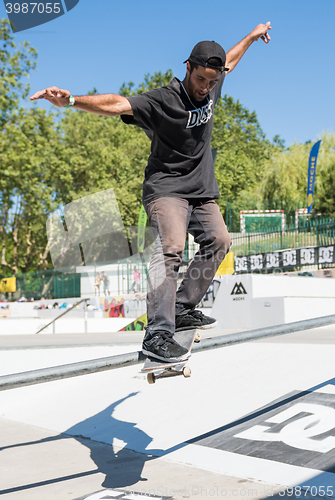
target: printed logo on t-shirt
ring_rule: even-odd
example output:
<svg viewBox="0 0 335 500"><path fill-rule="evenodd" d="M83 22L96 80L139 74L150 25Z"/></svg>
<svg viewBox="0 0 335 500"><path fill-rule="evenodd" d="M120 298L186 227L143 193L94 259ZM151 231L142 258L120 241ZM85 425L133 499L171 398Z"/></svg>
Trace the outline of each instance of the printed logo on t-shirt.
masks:
<svg viewBox="0 0 335 500"><path fill-rule="evenodd" d="M213 100L209 100L207 104L204 106L200 108L189 111L189 117L188 122L186 128L191 128L205 124L209 121L212 116L213 113L212 108L213 104Z"/></svg>

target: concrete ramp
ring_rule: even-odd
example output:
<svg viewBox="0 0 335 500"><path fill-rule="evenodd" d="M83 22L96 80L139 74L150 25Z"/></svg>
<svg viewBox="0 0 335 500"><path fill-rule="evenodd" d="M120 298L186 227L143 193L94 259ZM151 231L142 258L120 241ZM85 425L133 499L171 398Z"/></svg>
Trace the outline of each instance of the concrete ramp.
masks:
<svg viewBox="0 0 335 500"><path fill-rule="evenodd" d="M153 386L148 384L138 365L0 392L0 405L3 422L25 426L26 430L39 429L52 434L54 444L68 439L77 443L90 466L85 481L99 471L102 489L118 488L149 492L152 484L151 494L179 498L186 495L169 494L179 485L182 491L182 477L175 481L164 472L180 467L186 479L188 470L195 487L210 491L209 477L223 488L226 478L236 478L234 485L257 485L255 498L269 498L285 488L305 488L304 498L315 498L325 490L329 498L335 497L334 485L335 427L335 382L334 378L335 336L334 327L323 327L309 332L308 342L302 344L306 331L269 340L242 344L196 353L191 358L192 377L188 380L181 377L159 381ZM27 350L11 351L11 371L19 371L23 358L30 357ZM57 447L59 464L73 471L71 457ZM137 472L118 481L118 472L129 466L133 459L137 464ZM26 491L9 485L11 476L8 472L1 490L12 494ZM63 498L87 498L100 488L94 487L81 494L68 495ZM145 484L146 468L154 465L156 477ZM7 446L8 453L25 448L18 443ZM49 358L56 351L58 364L62 349L50 349ZM0 365L8 355L8 351L0 351ZM36 453L43 453L42 443L36 445ZM38 488L31 487L32 497L36 499ZM272 494L266 493L265 484L270 486ZM111 451L100 451L99 443ZM47 350L39 349L41 360ZM73 348L74 358L78 359L77 348ZM49 481L57 489L57 481ZM106 453L111 458L103 459Z"/></svg>

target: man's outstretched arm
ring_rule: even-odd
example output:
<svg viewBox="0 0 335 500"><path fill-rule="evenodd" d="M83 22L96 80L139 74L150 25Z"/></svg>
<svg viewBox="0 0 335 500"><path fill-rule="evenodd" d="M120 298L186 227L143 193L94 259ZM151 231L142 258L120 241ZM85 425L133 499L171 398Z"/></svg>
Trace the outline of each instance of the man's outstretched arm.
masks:
<svg viewBox="0 0 335 500"><path fill-rule="evenodd" d="M130 103L125 97L114 94L103 94L100 95L74 96L75 101L74 108L96 114L110 116L118 116L123 114L132 115L133 113ZM69 104L70 92L56 87L51 87L37 92L29 99L33 101L40 99L48 100L49 102L58 107L63 107Z"/></svg>
<svg viewBox="0 0 335 500"><path fill-rule="evenodd" d="M231 49L228 52L226 56L226 67L230 69L227 74L233 70L252 43L256 41L260 38L267 44L271 39L268 33L268 30L271 30L271 23L267 22L266 24L259 24L254 30Z"/></svg>

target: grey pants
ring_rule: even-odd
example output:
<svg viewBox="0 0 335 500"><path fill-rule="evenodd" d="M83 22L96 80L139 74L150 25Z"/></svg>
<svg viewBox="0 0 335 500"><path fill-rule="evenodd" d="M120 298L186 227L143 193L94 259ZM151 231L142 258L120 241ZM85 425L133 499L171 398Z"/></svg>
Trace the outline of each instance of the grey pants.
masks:
<svg viewBox="0 0 335 500"><path fill-rule="evenodd" d="M145 206L155 241L153 254L150 263L148 277L147 307L148 325L147 329L150 333L162 331L174 333L175 329L175 315L185 314L199 303L210 285L220 264L229 250L231 244L231 240L218 206L214 200L192 200L170 197L163 197L150 202ZM187 232L194 236L195 241L200 247L189 267L185 277L177 291L177 277L185 245Z"/></svg>

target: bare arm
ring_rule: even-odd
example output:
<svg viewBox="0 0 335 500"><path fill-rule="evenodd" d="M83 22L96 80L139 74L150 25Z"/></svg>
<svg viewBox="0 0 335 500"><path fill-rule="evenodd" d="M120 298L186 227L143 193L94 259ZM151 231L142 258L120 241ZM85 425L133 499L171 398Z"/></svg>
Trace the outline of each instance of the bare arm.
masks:
<svg viewBox="0 0 335 500"><path fill-rule="evenodd" d="M100 95L74 96L75 101L74 108L96 114L110 116L118 116L123 114L132 115L133 113L130 103L125 97L114 94L103 94ZM49 102L58 107L63 107L69 104L70 92L56 87L51 87L35 93L30 99L32 101L40 99L48 100Z"/></svg>
<svg viewBox="0 0 335 500"><path fill-rule="evenodd" d="M271 23L269 22L265 24L259 24L254 30L231 49L228 52L226 56L226 67L229 68L229 73L233 70L252 43L256 41L260 38L267 44L271 39L267 31L271 29Z"/></svg>

